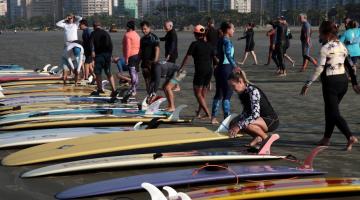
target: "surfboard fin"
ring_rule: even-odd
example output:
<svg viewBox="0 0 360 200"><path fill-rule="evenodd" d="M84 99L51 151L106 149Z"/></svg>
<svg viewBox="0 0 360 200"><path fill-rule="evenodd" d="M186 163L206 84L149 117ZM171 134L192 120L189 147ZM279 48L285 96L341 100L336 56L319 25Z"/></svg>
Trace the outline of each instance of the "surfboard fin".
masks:
<svg viewBox="0 0 360 200"><path fill-rule="evenodd" d="M0 91L3 91L3 89L0 84Z"/></svg>
<svg viewBox="0 0 360 200"><path fill-rule="evenodd" d="M304 162L302 166L299 167L299 169L306 170L313 170L313 162L318 153L319 153L329 147L325 146L319 146L315 148L314 148L310 154L311 155L308 155Z"/></svg>
<svg viewBox="0 0 360 200"><path fill-rule="evenodd" d="M48 72L48 70L51 66L51 64L47 64L43 67L42 71L47 72Z"/></svg>
<svg viewBox="0 0 360 200"><path fill-rule="evenodd" d="M163 98L159 99L150 105L148 107L145 113L145 115L152 115L160 110L159 109L159 108L161 104L165 101L166 101L166 98Z"/></svg>
<svg viewBox="0 0 360 200"><path fill-rule="evenodd" d="M258 154L261 155L270 155L271 153L271 146L274 142L280 138L281 137L277 134L273 134L267 138L263 143L259 149L259 150Z"/></svg>
<svg viewBox="0 0 360 200"><path fill-rule="evenodd" d="M145 182L140 185L150 194L151 198L151 200L191 200L191 199L187 194L180 192L178 192L174 189L168 186L164 186L163 189L164 190L168 193L168 197L165 196L162 191L161 191L155 186L149 183L148 183Z"/></svg>
<svg viewBox="0 0 360 200"><path fill-rule="evenodd" d="M228 132L231 121L238 115L236 114L230 114L228 117L223 120L218 128L215 132L218 133L226 133Z"/></svg>
<svg viewBox="0 0 360 200"><path fill-rule="evenodd" d="M109 82L108 80L103 80L101 84L102 84L102 90L104 91L106 86L110 83Z"/></svg>
<svg viewBox="0 0 360 200"><path fill-rule="evenodd" d="M142 126L143 124L143 122L139 122L135 124L133 128L134 128L135 132L137 130L144 130L148 127L146 126Z"/></svg>
<svg viewBox="0 0 360 200"><path fill-rule="evenodd" d="M0 98L4 98L5 96L2 92L1 90L0 92Z"/></svg>
<svg viewBox="0 0 360 200"><path fill-rule="evenodd" d="M175 110L176 111L173 111L171 115L170 115L168 119L171 121L178 121L180 118L180 113L183 109L187 107L187 105L182 105L178 106Z"/></svg>

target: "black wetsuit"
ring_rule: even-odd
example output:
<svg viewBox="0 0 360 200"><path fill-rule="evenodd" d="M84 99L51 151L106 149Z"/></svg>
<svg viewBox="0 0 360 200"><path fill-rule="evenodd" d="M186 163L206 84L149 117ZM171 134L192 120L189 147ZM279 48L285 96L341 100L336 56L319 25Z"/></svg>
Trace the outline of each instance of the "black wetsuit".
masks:
<svg viewBox="0 0 360 200"><path fill-rule="evenodd" d="M149 34L142 37L140 41L140 55L142 72L143 76L146 81L150 81L151 77L151 69L155 64L154 62L156 54L156 48L161 46L160 45L160 41L158 37L154 34L153 33L149 33ZM147 90L149 89L148 87Z"/></svg>
<svg viewBox="0 0 360 200"><path fill-rule="evenodd" d="M243 93L239 94L239 98L243 106L243 110L241 114L235 119L241 130L246 129L248 125L252 123L260 117L264 120L268 128L268 132L272 132L272 131L276 130L279 124L279 120L277 115L263 91L257 87L248 83L245 90Z"/></svg>
<svg viewBox="0 0 360 200"><path fill-rule="evenodd" d="M151 72L151 80L149 88L148 95L152 94L156 94L160 84L161 77L165 77L165 84L169 82L174 75L179 69L179 66L175 64L170 62L166 62L165 64L158 64L153 66Z"/></svg>
<svg viewBox="0 0 360 200"><path fill-rule="evenodd" d="M107 76L111 75L111 59L113 48L113 46L111 38L108 32L102 29L98 28L96 28L91 34L91 49L93 49L95 53L95 62L94 73L97 75L101 75L102 68Z"/></svg>
<svg viewBox="0 0 360 200"><path fill-rule="evenodd" d="M249 52L254 51L255 44L254 39L254 33L253 29L248 29L245 33L245 35L239 39L246 39L246 41L245 52Z"/></svg>
<svg viewBox="0 0 360 200"><path fill-rule="evenodd" d="M203 87L207 87L210 83L213 71L212 68L212 60L215 56L215 52L211 45L203 40L200 40L192 42L187 52L187 55L192 55L192 56L194 60L195 68L195 72L194 76L193 83L194 86Z"/></svg>
<svg viewBox="0 0 360 200"><path fill-rule="evenodd" d="M217 30L213 27L211 27L206 30L206 38L208 43L212 45L215 50L217 47L218 40L219 38L219 34L218 30Z"/></svg>
<svg viewBox="0 0 360 200"><path fill-rule="evenodd" d="M161 41L165 41L165 57L168 57L169 55L169 59L168 62L175 63L177 58L178 58L178 49L177 45L178 41L177 36L175 29L172 29L166 33L165 37L160 38Z"/></svg>
<svg viewBox="0 0 360 200"><path fill-rule="evenodd" d="M287 25L281 24L277 24L275 30L275 38L274 42L275 46L274 55L273 59L276 59L277 67L281 70L285 70L284 57L285 52L287 43Z"/></svg>

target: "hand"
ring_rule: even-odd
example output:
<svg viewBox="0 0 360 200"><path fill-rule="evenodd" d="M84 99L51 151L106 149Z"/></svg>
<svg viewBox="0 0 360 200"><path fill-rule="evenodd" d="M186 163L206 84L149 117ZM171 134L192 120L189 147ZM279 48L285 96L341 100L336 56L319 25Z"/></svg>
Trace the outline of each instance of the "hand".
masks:
<svg viewBox="0 0 360 200"><path fill-rule="evenodd" d="M236 125L234 126L229 129L229 137L232 138L236 138L237 134L240 130L240 127Z"/></svg>
<svg viewBox="0 0 360 200"><path fill-rule="evenodd" d="M353 85L353 90L356 92L354 93L360 94L360 86L358 85Z"/></svg>
<svg viewBox="0 0 360 200"><path fill-rule="evenodd" d="M95 58L95 52L92 52L92 58Z"/></svg>
<svg viewBox="0 0 360 200"><path fill-rule="evenodd" d="M272 50L275 50L275 45L273 44L272 46Z"/></svg>
<svg viewBox="0 0 360 200"><path fill-rule="evenodd" d="M240 73L241 72L241 68L238 66L234 68L233 71L234 72Z"/></svg>
<svg viewBox="0 0 360 200"><path fill-rule="evenodd" d="M305 96L307 94L309 87L306 85L304 85L300 93L300 95Z"/></svg>

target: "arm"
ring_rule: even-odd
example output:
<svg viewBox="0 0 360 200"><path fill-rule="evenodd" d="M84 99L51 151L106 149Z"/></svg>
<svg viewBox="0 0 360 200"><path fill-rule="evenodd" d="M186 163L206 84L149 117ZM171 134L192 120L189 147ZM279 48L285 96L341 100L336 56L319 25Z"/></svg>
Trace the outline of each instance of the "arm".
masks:
<svg viewBox="0 0 360 200"><path fill-rule="evenodd" d="M125 61L126 64L128 64L129 53L130 53L131 48L130 43L131 45L130 39L129 37L125 37L124 35L123 46L124 44L123 50L123 54Z"/></svg>
<svg viewBox="0 0 360 200"><path fill-rule="evenodd" d="M61 28L65 28L65 19L58 21L56 24L57 27Z"/></svg>
<svg viewBox="0 0 360 200"><path fill-rule="evenodd" d="M158 38L161 40L159 41L166 41L166 36L167 34L163 37Z"/></svg>
<svg viewBox="0 0 360 200"><path fill-rule="evenodd" d="M228 60L233 67L236 67L236 63L232 55L232 45L229 40L225 40L224 42L224 46L225 50L223 51L225 51L225 55Z"/></svg>
<svg viewBox="0 0 360 200"><path fill-rule="evenodd" d="M249 86L251 90L249 95L251 99L251 109L252 111L250 115L246 118L238 122L237 125L239 126L240 130L243 130L247 128L249 124L253 123L254 121L260 117L260 93L258 89L254 88L251 86Z"/></svg>
<svg viewBox="0 0 360 200"><path fill-rule="evenodd" d="M307 44L310 45L311 32L311 28L308 23L306 26L307 31L305 32L305 36Z"/></svg>
<svg viewBox="0 0 360 200"><path fill-rule="evenodd" d="M179 69L179 71L182 71L184 67L188 60L189 55L188 54L186 55L185 56Z"/></svg>
<svg viewBox="0 0 360 200"><path fill-rule="evenodd" d="M340 36L339 40L343 43L345 44L345 33L344 33Z"/></svg>
<svg viewBox="0 0 360 200"><path fill-rule="evenodd" d="M321 49L319 63L317 67L315 68L315 72L313 74L308 80L305 85L308 87L315 81L316 81L321 74L324 70L327 59L327 54L325 49L324 47Z"/></svg>
<svg viewBox="0 0 360 200"><path fill-rule="evenodd" d="M355 70L355 66L354 66L352 61L351 60L349 56L347 57L346 58L344 64L347 69L348 72L350 77L351 77L351 81L353 86L358 85L357 78Z"/></svg>
<svg viewBox="0 0 360 200"><path fill-rule="evenodd" d="M174 56L176 54L177 46L177 36L175 32L173 32L172 36L171 34L172 40L171 45L168 57L167 59L169 59L171 54L171 56Z"/></svg>
<svg viewBox="0 0 360 200"><path fill-rule="evenodd" d="M159 61L160 53L160 48L161 47L157 46L155 48L155 55L154 62L158 62Z"/></svg>

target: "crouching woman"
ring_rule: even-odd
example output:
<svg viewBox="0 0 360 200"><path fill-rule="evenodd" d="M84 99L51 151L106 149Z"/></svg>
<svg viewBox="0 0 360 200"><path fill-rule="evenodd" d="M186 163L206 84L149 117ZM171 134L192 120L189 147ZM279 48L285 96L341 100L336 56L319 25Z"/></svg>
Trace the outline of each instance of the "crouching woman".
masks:
<svg viewBox="0 0 360 200"><path fill-rule="evenodd" d="M232 73L228 80L229 84L237 94L238 93L240 101L243 107L242 113L238 116L231 122L229 131L230 137L236 137L236 134L240 132L248 134L254 138L249 145L254 146L264 141L268 138L268 133L276 130L279 124L279 120L277 115L270 103L264 92L254 85L249 82L244 71L238 69Z"/></svg>

